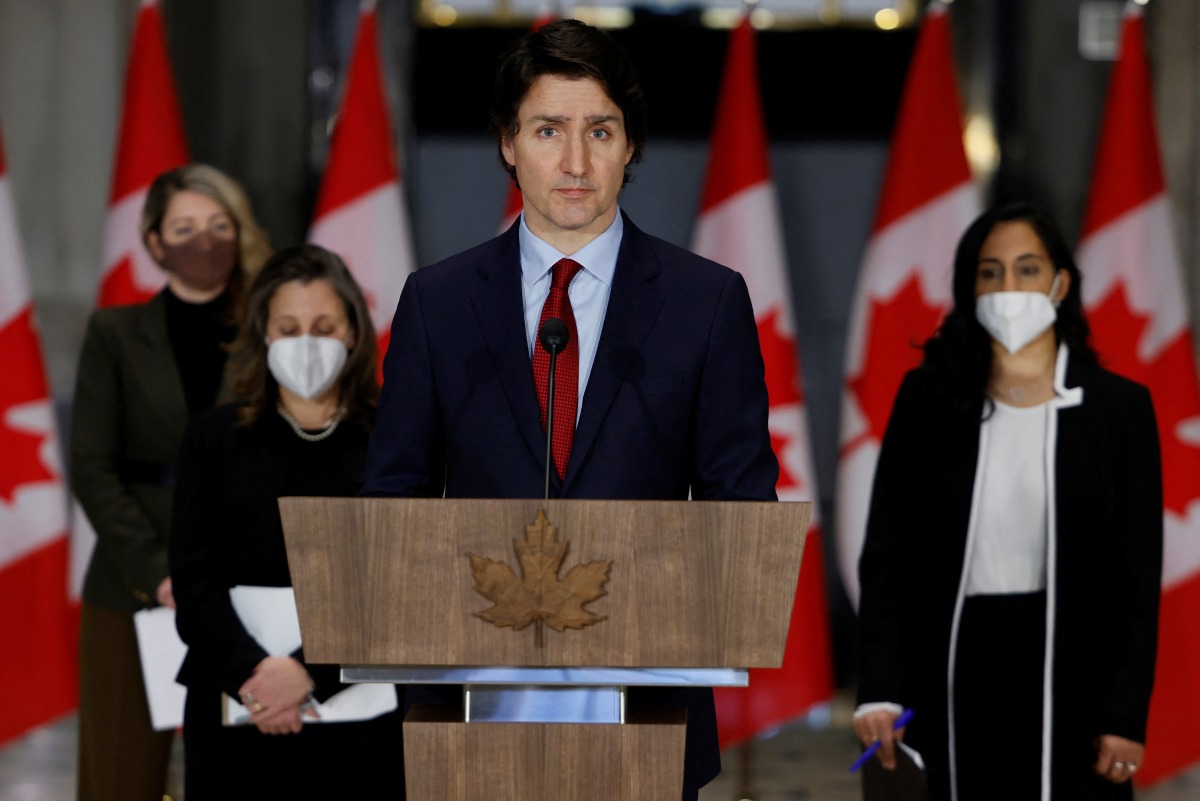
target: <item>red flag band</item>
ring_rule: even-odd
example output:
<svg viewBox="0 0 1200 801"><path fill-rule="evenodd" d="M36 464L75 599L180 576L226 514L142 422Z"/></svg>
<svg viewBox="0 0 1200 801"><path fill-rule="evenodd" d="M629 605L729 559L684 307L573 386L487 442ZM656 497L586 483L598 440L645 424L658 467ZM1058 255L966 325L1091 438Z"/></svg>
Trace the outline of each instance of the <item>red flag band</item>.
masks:
<svg viewBox="0 0 1200 801"><path fill-rule="evenodd" d="M57 434L33 310L31 293L0 141L0 349L5 359L4 379L0 383L0 543L0 627L9 657L0 664L0 682L13 689L0 706L0 745L73 709L77 702L76 659L77 610L68 598L68 544L66 491L59 464Z"/></svg>
<svg viewBox="0 0 1200 801"><path fill-rule="evenodd" d="M391 319L407 276L416 268L407 212L404 201L379 56L378 25L374 2L363 5L328 161L321 187L309 240L342 256L364 292L378 339L380 364L389 343Z"/></svg>
<svg viewBox="0 0 1200 801"><path fill-rule="evenodd" d="M127 67L117 151L113 169L109 207L104 234L103 267L98 303L101 307L145 302L165 285L165 275L149 256L140 239L139 222L147 190L156 175L187 163L189 157L179 103L167 50L164 28L158 3L153 0L143 0L136 19Z"/></svg>
<svg viewBox="0 0 1200 801"><path fill-rule="evenodd" d="M1160 159L1149 66L1145 50L1141 7L1130 3L1123 22L1119 58L1112 71L1079 250L1085 305L1101 361L1107 368L1147 385L1150 389L1158 423L1164 478L1164 558L1157 669L1148 724L1146 758L1137 775L1139 783L1150 784L1175 774L1200 761L1200 732L1194 724L1194 711L1200 708L1200 645L1195 622L1200 615L1200 397L1182 277Z"/></svg>
<svg viewBox="0 0 1200 801"><path fill-rule="evenodd" d="M770 436L781 469L777 489L780 500L817 501L817 491L810 453L806 412L793 325L782 228L769 162L767 138L759 91L755 32L746 19L732 33L718 102L701 210L693 239L693 251L739 271L746 279L755 311L768 388ZM816 704L830 700L832 692L832 668L820 525L815 516L807 538L782 669L751 669L748 689L718 689L716 696L720 741L725 746L740 742L803 715Z"/></svg>
<svg viewBox="0 0 1200 801"><path fill-rule="evenodd" d="M950 22L945 6L933 2L926 13L907 76L891 144L872 235L868 243L852 307L846 355L837 500L837 538L839 570L848 594L855 606L858 601L857 563L865 533L867 511L879 448L895 396L905 373L920 362L921 352L916 346L932 336L951 300L951 272L957 240L981 210L962 140L962 117L954 69Z"/></svg>

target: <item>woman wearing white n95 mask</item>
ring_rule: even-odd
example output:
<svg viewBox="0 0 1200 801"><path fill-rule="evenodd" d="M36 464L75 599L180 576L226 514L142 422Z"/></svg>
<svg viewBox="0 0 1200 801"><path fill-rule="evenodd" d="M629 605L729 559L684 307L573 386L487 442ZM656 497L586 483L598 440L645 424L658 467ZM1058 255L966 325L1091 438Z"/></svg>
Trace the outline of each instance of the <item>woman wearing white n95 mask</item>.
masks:
<svg viewBox="0 0 1200 801"><path fill-rule="evenodd" d="M1052 801L1132 798L1130 779L1143 762L1147 710L1154 673L1162 538L1161 468L1154 412L1146 388L1103 370L1090 346L1080 295L1081 275L1053 220L1026 204L988 211L972 224L958 245L953 276L954 305L933 338L925 344L923 364L904 377L880 452L860 572L861 667L855 729L865 746L879 739L883 767L896 764L895 739L920 753L926 766L930 799L965 801L1024 798ZM913 709L911 722L896 734L892 728L903 708Z"/></svg>
<svg viewBox="0 0 1200 801"><path fill-rule="evenodd" d="M230 590L263 594L291 583L277 507L281 496L349 496L358 494L377 398L374 334L364 297L339 257L313 245L279 251L263 268L250 289L245 318L232 354L235 392L245 400L197 417L188 429L180 455L170 551L179 632L190 648L178 679L189 688L184 717L185 789L188 800L222 799L403 797L403 771L395 767L395 755L403 752L395 689L381 685L384 696L351 722L323 721L318 705L344 689L337 666L308 666L301 647L289 653L271 653L248 632L245 608L235 609ZM229 709L248 718L243 725L222 725Z"/></svg>

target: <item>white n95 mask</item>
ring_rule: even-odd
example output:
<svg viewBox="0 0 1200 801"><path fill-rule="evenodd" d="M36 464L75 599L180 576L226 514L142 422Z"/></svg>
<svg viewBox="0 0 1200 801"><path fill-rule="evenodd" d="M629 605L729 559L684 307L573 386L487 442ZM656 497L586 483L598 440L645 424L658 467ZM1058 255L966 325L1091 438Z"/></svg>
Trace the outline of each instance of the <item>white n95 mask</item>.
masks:
<svg viewBox="0 0 1200 801"><path fill-rule="evenodd" d="M315 398L331 387L339 377L348 355L348 348L345 342L334 337L305 334L293 337L282 337L269 344L267 356L268 367L278 383L305 400Z"/></svg>
<svg viewBox="0 0 1200 801"><path fill-rule="evenodd" d="M1057 291L1058 277L1057 272L1049 293L1021 291L1007 291L995 292L979 296L976 303L976 316L978 321L988 333L1011 353L1015 354L1047 330L1056 320L1056 309L1050 298Z"/></svg>

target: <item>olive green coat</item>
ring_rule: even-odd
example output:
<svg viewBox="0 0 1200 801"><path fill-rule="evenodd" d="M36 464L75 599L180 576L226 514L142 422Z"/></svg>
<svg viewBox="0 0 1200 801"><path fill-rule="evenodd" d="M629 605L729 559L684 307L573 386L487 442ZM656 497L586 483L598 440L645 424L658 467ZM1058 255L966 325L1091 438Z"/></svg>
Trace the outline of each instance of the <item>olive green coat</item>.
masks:
<svg viewBox="0 0 1200 801"><path fill-rule="evenodd" d="M165 298L160 294L144 304L96 310L89 320L78 369L71 428L70 475L73 490L98 536L84 582L83 597L87 603L114 610L132 612L155 604L155 589L168 574L167 553L175 463L189 413L167 330Z"/></svg>

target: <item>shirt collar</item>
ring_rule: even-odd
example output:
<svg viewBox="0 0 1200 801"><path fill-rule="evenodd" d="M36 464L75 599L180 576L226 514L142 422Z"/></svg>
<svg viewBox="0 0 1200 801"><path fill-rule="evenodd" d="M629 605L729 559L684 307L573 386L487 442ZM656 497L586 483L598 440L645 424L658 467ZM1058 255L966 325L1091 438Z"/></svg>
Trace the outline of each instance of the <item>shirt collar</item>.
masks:
<svg viewBox="0 0 1200 801"><path fill-rule="evenodd" d="M623 218L619 208L613 222L608 228L585 246L569 257L535 235L528 227L523 212L520 218L519 241L522 276L525 286L532 286L549 273L553 265L562 258L571 258L583 266L584 270L607 285L611 286L623 233Z"/></svg>

